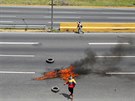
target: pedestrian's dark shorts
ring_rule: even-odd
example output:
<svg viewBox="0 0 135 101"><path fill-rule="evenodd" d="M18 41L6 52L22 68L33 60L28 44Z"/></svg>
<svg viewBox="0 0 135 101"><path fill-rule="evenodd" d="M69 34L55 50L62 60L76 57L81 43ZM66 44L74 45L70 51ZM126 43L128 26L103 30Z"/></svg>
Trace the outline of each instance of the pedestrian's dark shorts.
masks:
<svg viewBox="0 0 135 101"><path fill-rule="evenodd" d="M73 88L68 87L69 92L70 90L71 96L73 93Z"/></svg>

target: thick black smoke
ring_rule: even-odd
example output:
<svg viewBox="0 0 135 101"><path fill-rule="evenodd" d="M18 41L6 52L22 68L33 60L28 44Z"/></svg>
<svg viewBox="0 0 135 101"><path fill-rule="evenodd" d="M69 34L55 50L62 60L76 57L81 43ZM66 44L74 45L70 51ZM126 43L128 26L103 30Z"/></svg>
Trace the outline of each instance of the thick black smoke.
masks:
<svg viewBox="0 0 135 101"><path fill-rule="evenodd" d="M96 53L90 49L87 49L85 53L86 57L78 61L75 61L75 62L70 65L72 65L76 67L74 71L76 73L80 75L97 74L95 75L103 76L107 76L106 73L107 72L118 72L125 71L121 69L123 68L119 65L122 61L123 63L123 58L121 56L122 56L130 54L134 54L135 50L135 48L133 46L134 43L132 39L130 38L126 38L126 41L125 39L121 39L120 42L127 42L131 45L117 45L113 47L107 52L102 55L105 56L118 56L120 57L114 58L106 57L100 58L96 57ZM135 76L131 75L114 75L116 76L122 78L120 77L125 78L127 78L132 80L135 79Z"/></svg>
<svg viewBox="0 0 135 101"><path fill-rule="evenodd" d="M106 76L106 72L113 72L117 71L118 72L122 71L121 68L120 66L119 68L119 64L122 60L122 57L112 58L105 57L103 58L98 58L96 57L96 53L90 49L87 49L85 53L86 55L86 57L80 60L75 62L72 64L70 64L76 67L74 70L74 72L80 75L83 75L94 74L102 76ZM111 50L106 53L102 55L104 56L122 56L126 55L126 52L128 48L127 47L127 46L122 45L118 45L110 49Z"/></svg>
<svg viewBox="0 0 135 101"><path fill-rule="evenodd" d="M115 58L102 58L100 59L96 58L96 53L91 50L92 49L87 49L85 53L86 55L86 57L85 58L80 60L73 63L72 65L76 67L74 71L76 73L80 75L86 75L92 73L99 74L101 75L102 73L102 75L108 71L111 72L116 71L120 71L120 68L118 67L116 67L122 59L121 57ZM124 47L122 46L116 46L110 50L111 51L107 53L103 56L112 56L117 55L115 56L120 56L124 55Z"/></svg>
<svg viewBox="0 0 135 101"><path fill-rule="evenodd" d="M103 56L120 56L115 58L109 57L99 58L95 66L95 72L100 75L105 76L106 74L106 72L117 72L115 71L119 72L122 71L120 67L118 66L121 61L122 61L122 57L120 57L125 55L125 46L121 45L116 45L115 47L111 48L109 52L105 53Z"/></svg>
<svg viewBox="0 0 135 101"><path fill-rule="evenodd" d="M75 66L76 68L75 67L74 72L80 75L85 75L91 73L93 69L93 67L96 62L96 57L95 59L96 54L90 49L87 49L85 53L86 53L86 57L85 58L80 60L73 63L72 66Z"/></svg>

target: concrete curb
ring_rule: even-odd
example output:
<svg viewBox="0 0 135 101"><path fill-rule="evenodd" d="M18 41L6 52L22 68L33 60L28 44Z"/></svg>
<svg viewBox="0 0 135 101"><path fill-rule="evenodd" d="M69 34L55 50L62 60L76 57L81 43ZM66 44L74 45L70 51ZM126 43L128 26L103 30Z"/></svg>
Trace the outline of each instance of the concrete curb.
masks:
<svg viewBox="0 0 135 101"><path fill-rule="evenodd" d="M91 22L82 22L83 28L82 27L83 32L135 32L135 23L118 23L104 22L93 22L95 23ZM63 32L77 32L77 22L61 22L60 25L60 31Z"/></svg>

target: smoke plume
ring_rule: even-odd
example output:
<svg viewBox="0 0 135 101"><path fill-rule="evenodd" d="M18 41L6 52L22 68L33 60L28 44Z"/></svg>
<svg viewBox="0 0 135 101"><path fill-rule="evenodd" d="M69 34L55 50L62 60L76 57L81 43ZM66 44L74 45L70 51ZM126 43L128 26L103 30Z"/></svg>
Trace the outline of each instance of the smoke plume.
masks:
<svg viewBox="0 0 135 101"><path fill-rule="evenodd" d="M94 74L102 76L106 76L106 74L104 73L109 72L113 72L117 71L118 72L122 71L120 67L117 65L122 61L122 57L112 58L105 57L103 58L98 58L96 57L96 53L90 49L87 49L85 52L86 57L78 61L75 61L75 62L70 65L72 65L76 67L74 70L74 72L80 75ZM122 45L118 45L110 49L110 51L108 51L108 52L103 55L105 56L121 56L125 55L126 51L125 52L126 48L126 47Z"/></svg>
<svg viewBox="0 0 135 101"><path fill-rule="evenodd" d="M90 49L87 49L85 53L86 55L86 57L85 58L80 60L73 63L72 66L76 67L74 70L74 72L80 75L85 75L91 73L94 65L96 62L96 57L95 59L96 54Z"/></svg>

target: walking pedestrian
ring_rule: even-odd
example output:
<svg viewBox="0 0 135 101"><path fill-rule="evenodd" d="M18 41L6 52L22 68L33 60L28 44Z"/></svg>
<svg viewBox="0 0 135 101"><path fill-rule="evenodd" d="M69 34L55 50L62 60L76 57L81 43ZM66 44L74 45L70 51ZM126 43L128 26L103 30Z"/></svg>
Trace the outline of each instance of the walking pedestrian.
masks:
<svg viewBox="0 0 135 101"><path fill-rule="evenodd" d="M78 21L77 25L78 33L80 34L81 33L85 33L82 31L82 27L83 27L80 21L79 23Z"/></svg>
<svg viewBox="0 0 135 101"><path fill-rule="evenodd" d="M72 99L73 98L73 94L75 85L76 85L76 81L71 77L73 76L70 76L68 81L65 83L64 84L64 85L68 84L68 89L70 93L69 95Z"/></svg>

